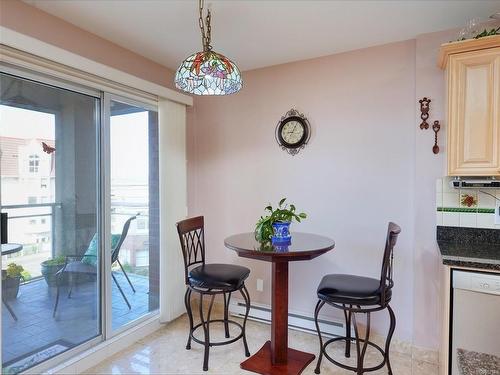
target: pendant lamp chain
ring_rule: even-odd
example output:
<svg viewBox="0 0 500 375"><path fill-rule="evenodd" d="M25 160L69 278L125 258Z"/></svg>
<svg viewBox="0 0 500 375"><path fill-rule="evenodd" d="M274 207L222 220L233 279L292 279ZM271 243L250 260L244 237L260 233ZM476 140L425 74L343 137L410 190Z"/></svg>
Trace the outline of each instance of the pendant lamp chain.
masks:
<svg viewBox="0 0 500 375"><path fill-rule="evenodd" d="M206 21L204 23L203 16L204 0L199 0L199 26L201 31L202 39L202 45L204 51L209 51L213 48L210 43L211 41L211 13L209 8L207 11ZM205 33L205 23L207 29Z"/></svg>

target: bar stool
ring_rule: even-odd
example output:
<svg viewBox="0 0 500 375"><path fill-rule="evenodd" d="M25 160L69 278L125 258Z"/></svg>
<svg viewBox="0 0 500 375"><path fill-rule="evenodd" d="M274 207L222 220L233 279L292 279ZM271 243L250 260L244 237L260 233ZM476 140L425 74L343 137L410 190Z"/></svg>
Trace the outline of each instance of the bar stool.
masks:
<svg viewBox="0 0 500 375"><path fill-rule="evenodd" d="M344 369L356 372L357 375L377 370L387 365L389 375L392 375L392 371L389 356L390 343L396 326L396 317L389 303L392 297L393 277L393 250L401 229L397 224L389 222L380 279L369 278L360 276L337 274L332 274L324 276L317 289L318 302L315 311L315 322L320 344L320 353L315 371L316 374L320 374L320 367L323 356L331 362ZM332 338L323 343L318 321L319 312L325 304L343 310L346 323L346 336ZM387 308L390 318L390 326L384 349L369 340L370 328L370 314ZM350 358L351 341L356 344L357 362L356 367L346 365L333 359L326 351L327 346L338 341L345 341L345 357ZM364 368L364 359L368 345L379 351L383 357L383 361L374 367ZM357 313L366 314L366 333L364 338L360 338L356 318ZM354 329L355 337L351 338L351 320Z"/></svg>
<svg viewBox="0 0 500 375"><path fill-rule="evenodd" d="M187 351L191 349L191 340L204 346L204 355L203 370L208 371L209 351L210 347L231 344L242 338L246 357L250 356L246 338L245 327L250 308L250 296L244 283L251 272L248 268L236 265L226 264L205 264L204 217L199 216L181 221L176 224L184 260L186 289L185 298L185 303L190 325L190 330L186 347ZM231 293L238 291L239 290L245 301L246 311L243 324L228 319L228 313ZM240 328L240 334L226 341L210 342L210 324L215 322L224 323L225 338L230 338L229 329L229 323ZM210 319L214 300L216 294L222 294L224 299L224 319ZM193 315L191 307L191 297L192 291L200 295L199 306L200 323L194 325ZM203 313L203 297L206 295L211 297L206 320ZM204 332L204 340L198 340L193 333L201 326Z"/></svg>

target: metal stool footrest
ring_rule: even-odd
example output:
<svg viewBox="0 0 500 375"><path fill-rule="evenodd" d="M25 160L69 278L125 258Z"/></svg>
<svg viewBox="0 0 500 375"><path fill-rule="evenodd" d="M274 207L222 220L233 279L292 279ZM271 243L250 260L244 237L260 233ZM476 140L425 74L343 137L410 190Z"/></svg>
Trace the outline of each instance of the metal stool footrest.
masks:
<svg viewBox="0 0 500 375"><path fill-rule="evenodd" d="M210 325L217 322L222 323L226 322L230 324L236 325L240 330L240 334L235 337L229 340L216 342L209 342L209 347L215 346L219 346L223 345L230 344L237 341L244 336L243 326L239 323L235 321L231 320L217 319L212 319L214 320L205 321L205 323L200 323L195 325L190 333L192 340L200 344L205 345L205 341L198 339L194 336L195 331L199 328L208 323Z"/></svg>
<svg viewBox="0 0 500 375"><path fill-rule="evenodd" d="M356 371L359 369L356 367L350 366L339 362L331 357L326 351L327 346L335 342L340 341L344 342L348 339L342 336L340 337L336 337L329 340L324 343L322 348L323 354L329 361L342 368L348 370L352 371ZM367 368L363 368L363 372L370 372L375 371L381 368L386 364L386 360L385 351L378 345L371 341L368 341L368 345L378 350L383 358L382 362L375 366ZM350 338L350 342L356 343L356 338ZM366 341L360 338L359 342L363 343Z"/></svg>

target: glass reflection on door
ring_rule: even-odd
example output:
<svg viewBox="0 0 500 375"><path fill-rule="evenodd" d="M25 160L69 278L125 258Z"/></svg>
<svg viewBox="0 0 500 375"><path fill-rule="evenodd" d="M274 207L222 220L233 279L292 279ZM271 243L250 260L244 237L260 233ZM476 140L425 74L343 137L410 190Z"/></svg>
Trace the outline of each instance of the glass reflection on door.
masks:
<svg viewBox="0 0 500 375"><path fill-rule="evenodd" d="M112 329L116 330L131 322L136 320L153 311L157 310L159 305L159 219L158 158L158 135L157 112L111 99L110 106L110 149L111 235Z"/></svg>
<svg viewBox="0 0 500 375"><path fill-rule="evenodd" d="M6 74L0 74L0 167L1 213L7 215L7 244L2 244L2 365L4 373L18 373L83 343L101 334L100 308L98 219L97 212L98 200L97 135L99 127L100 100L94 97L26 80Z"/></svg>

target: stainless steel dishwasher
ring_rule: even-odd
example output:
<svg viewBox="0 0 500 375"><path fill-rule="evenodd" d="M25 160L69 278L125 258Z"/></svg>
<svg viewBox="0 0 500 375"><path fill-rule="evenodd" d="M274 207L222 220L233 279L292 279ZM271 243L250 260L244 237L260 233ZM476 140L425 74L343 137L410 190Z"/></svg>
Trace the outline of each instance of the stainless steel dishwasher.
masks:
<svg viewBox="0 0 500 375"><path fill-rule="evenodd" d="M500 274L453 270L452 277L453 295L452 293L451 330L452 334L451 338L450 353L451 366L450 375L500 375Z"/></svg>

